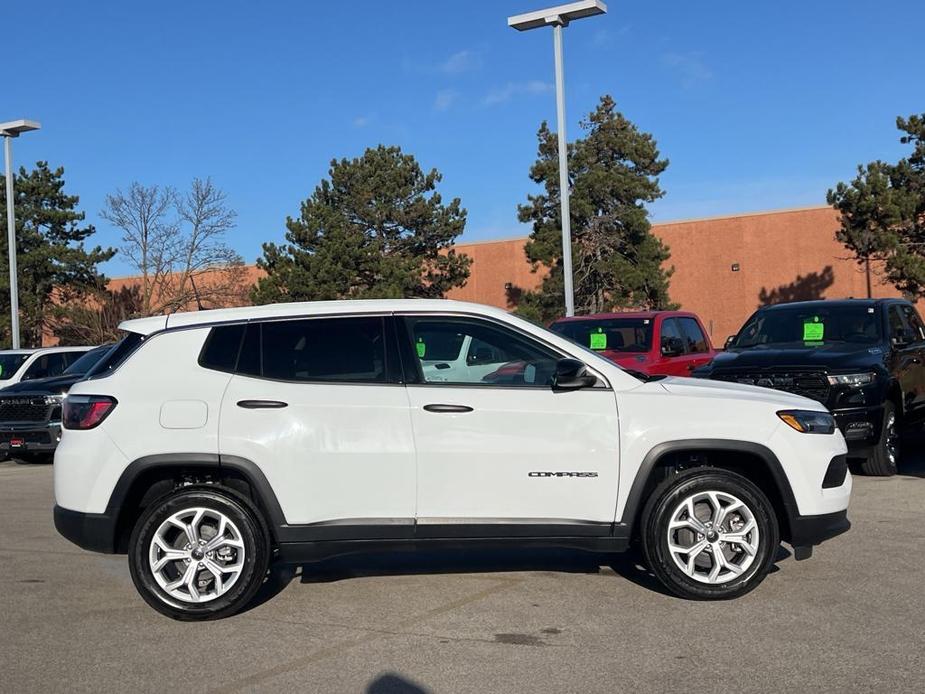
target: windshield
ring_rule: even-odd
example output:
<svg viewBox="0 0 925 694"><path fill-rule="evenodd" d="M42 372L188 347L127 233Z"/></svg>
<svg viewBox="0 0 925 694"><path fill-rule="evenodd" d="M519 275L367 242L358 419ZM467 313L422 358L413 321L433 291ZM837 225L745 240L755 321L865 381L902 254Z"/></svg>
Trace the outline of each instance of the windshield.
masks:
<svg viewBox="0 0 925 694"><path fill-rule="evenodd" d="M653 321L647 318L610 318L597 320L592 319L573 321L562 321L549 326L552 331L569 339L584 347L594 351L633 352L649 352L652 343Z"/></svg>
<svg viewBox="0 0 925 694"><path fill-rule="evenodd" d="M795 305L791 307L760 311L751 316L730 347L741 348L788 343L802 343L808 345L820 345L830 343L845 343L874 344L881 340L880 318L874 307L865 305L845 305L826 307L808 307Z"/></svg>
<svg viewBox="0 0 925 694"><path fill-rule="evenodd" d="M84 374L92 368L112 347L112 345L106 345L92 349L87 352L69 366L63 373L65 375L80 375Z"/></svg>
<svg viewBox="0 0 925 694"><path fill-rule="evenodd" d="M30 355L27 353L9 353L7 354L0 354L0 381L9 380L18 370Z"/></svg>

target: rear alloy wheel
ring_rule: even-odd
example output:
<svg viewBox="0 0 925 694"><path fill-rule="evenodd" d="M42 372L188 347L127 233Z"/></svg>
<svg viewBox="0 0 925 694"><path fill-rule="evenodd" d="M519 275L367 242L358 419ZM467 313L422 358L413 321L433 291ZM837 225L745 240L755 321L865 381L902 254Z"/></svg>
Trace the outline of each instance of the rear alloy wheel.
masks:
<svg viewBox="0 0 925 694"><path fill-rule="evenodd" d="M142 597L155 609L173 618L183 620L214 619L229 616L247 604L264 581L269 561L269 539L257 512L246 499L226 490L210 488L188 488L160 500L148 508L136 525L130 541L129 561L133 580Z"/></svg>
<svg viewBox="0 0 925 694"><path fill-rule="evenodd" d="M895 405L888 400L884 405L883 418L880 438L869 457L862 464L862 469L865 474L873 476L891 476L896 474L898 470L898 462L900 454L900 437Z"/></svg>
<svg viewBox="0 0 925 694"><path fill-rule="evenodd" d="M738 474L714 468L700 468L676 474L658 486L643 514L643 547L649 567L668 589L682 597L696 599L726 599L740 596L757 586L770 569L779 543L777 521L767 497L751 482Z"/></svg>

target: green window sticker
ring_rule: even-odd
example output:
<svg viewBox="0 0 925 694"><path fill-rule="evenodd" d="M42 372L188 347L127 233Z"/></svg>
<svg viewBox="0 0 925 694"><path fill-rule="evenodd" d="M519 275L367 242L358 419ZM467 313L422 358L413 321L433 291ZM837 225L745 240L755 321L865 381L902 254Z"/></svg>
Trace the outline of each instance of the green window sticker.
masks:
<svg viewBox="0 0 925 694"><path fill-rule="evenodd" d="M605 350L607 347L607 335L604 333L602 328L597 328L596 332L590 333L590 348L593 350Z"/></svg>
<svg viewBox="0 0 925 694"><path fill-rule="evenodd" d="M424 343L422 338L418 338L416 345L416 350L418 357L422 359L425 357L426 349L426 344Z"/></svg>
<svg viewBox="0 0 925 694"><path fill-rule="evenodd" d="M823 340L824 336L824 324L817 315L810 321L805 321L803 325L803 340L807 342L818 342Z"/></svg>

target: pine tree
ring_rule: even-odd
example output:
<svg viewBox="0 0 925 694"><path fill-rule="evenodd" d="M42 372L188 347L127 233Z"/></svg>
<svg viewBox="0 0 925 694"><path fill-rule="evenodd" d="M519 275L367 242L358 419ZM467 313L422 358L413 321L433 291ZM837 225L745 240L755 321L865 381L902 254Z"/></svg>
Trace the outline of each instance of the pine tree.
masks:
<svg viewBox="0 0 925 694"><path fill-rule="evenodd" d="M358 298L442 297L448 289L463 285L469 273L469 258L452 250L452 244L464 229L467 214L456 198L445 205L435 187L442 177L435 169L425 174L412 155L403 154L399 148L379 146L354 159L333 160L327 179L323 179L309 198L302 203L299 219L287 218L286 245L263 244L263 256L257 263L267 274L254 289L253 298L258 303L285 301Z"/></svg>
<svg viewBox="0 0 925 694"><path fill-rule="evenodd" d="M15 206L21 335L22 345L39 346L53 304L76 300L105 286L106 279L98 270L98 265L112 258L116 251L98 246L88 250L83 243L96 231L92 225L83 225L85 214L77 209L79 196L65 194L64 168L51 169L41 160L30 173L21 167L15 181ZM8 272L0 272L0 344L11 345L10 324L10 297ZM0 219L6 221L5 179L0 187ZM0 258L8 259L7 236L5 231L0 236Z"/></svg>
<svg viewBox="0 0 925 694"><path fill-rule="evenodd" d="M580 124L586 135L568 145L573 271L576 313L585 314L625 308L660 309L672 307L668 294L669 278L674 269L663 267L670 256L668 248L652 233L645 205L663 196L657 177L668 167L668 161L661 159L653 136L640 131L618 111L611 96L603 96L597 108ZM547 321L564 314L561 256L561 221L557 137L544 121L538 132L538 159L530 169L530 179L544 187L544 193L528 196L529 203L518 208L520 222L532 222L533 229L526 247L527 256L534 265L550 269L538 290L529 293L515 288L508 296L518 296L517 312L536 320Z"/></svg>
<svg viewBox="0 0 925 694"><path fill-rule="evenodd" d="M925 290L925 114L897 118L897 128L903 132L900 141L913 147L912 154L893 165L879 160L859 167L857 175L849 184L841 182L827 192L827 201L841 213L841 226L835 237L854 253L856 260L866 269L868 297L871 295L871 261L882 261L887 279L903 292L918 296Z"/></svg>

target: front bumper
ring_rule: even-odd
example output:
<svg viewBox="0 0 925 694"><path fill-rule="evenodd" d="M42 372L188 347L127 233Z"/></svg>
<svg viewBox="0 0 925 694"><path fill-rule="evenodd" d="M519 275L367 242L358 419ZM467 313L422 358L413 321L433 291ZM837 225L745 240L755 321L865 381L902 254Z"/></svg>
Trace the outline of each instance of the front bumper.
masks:
<svg viewBox="0 0 925 694"><path fill-rule="evenodd" d="M848 447L849 455L859 456L868 455L880 439L883 420L883 406L878 406L831 410L837 425L844 436Z"/></svg>
<svg viewBox="0 0 925 694"><path fill-rule="evenodd" d="M54 511L54 523L57 531L65 538L76 545L87 550L104 553L112 553L116 552L115 543L115 536L116 520L114 516L105 513L101 514L86 513L67 509L55 504Z"/></svg>
<svg viewBox="0 0 925 694"><path fill-rule="evenodd" d="M0 457L8 457L23 453L54 453L61 438L61 427L60 422L5 422L0 424Z"/></svg>

